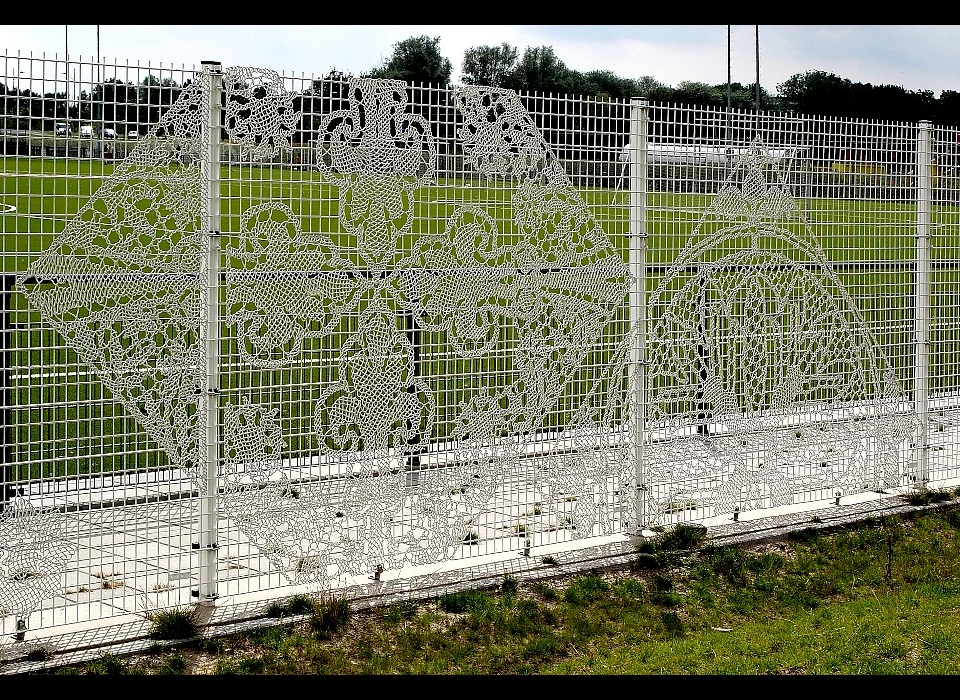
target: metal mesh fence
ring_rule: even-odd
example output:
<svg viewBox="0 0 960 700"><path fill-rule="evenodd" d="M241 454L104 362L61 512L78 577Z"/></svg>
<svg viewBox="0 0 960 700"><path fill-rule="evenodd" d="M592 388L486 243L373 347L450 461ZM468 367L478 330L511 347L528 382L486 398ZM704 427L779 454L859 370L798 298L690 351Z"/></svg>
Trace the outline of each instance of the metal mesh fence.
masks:
<svg viewBox="0 0 960 700"><path fill-rule="evenodd" d="M957 479L958 285L956 138L953 129L521 93L473 86L441 88L384 80L337 81L210 64L195 70L4 56L0 259L3 263L3 461L0 581L3 632L114 621L170 605L276 596L285 591L341 588L384 576L403 578L488 561L622 540L644 528L691 520L710 524L751 511L759 515Z"/></svg>
<svg viewBox="0 0 960 700"><path fill-rule="evenodd" d="M647 339L649 391L645 398L652 443L645 460L653 494L650 521L701 519L724 513L783 507L904 486L918 477L913 448L919 417L910 402L915 365L916 252L917 248L916 126L797 116L709 111L653 104L649 145L651 218L647 265L653 290L647 302L652 325Z"/></svg>

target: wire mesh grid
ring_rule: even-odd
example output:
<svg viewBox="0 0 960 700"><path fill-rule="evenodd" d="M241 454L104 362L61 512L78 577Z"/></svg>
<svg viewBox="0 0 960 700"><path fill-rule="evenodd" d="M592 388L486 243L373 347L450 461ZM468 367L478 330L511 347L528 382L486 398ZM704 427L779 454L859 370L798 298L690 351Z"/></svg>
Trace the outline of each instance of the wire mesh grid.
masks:
<svg viewBox="0 0 960 700"><path fill-rule="evenodd" d="M6 55L2 80L4 162L0 242L4 273L4 393L2 633L119 618L166 606L278 595L281 591L343 589L381 577L403 577L621 539L643 527L722 518L956 478L958 352L956 176L953 131L932 129L930 186L917 186L919 126L530 94L470 86L413 86L394 81L299 78L260 68L132 66ZM929 191L930 263L924 278L918 264L919 198ZM919 403L914 378L922 365L930 376Z"/></svg>
<svg viewBox="0 0 960 700"><path fill-rule="evenodd" d="M710 521L723 514L788 507L869 493L880 493L947 477L947 472L933 474L917 449L928 416L918 408L919 325L916 308L924 304L917 258L922 241L919 202L933 193L917 185L919 131L917 125L651 105L649 151L649 199L647 387L644 403L650 445L644 454L644 479L653 491L645 522ZM957 280L947 272L943 282L955 288ZM941 399L922 389L933 405ZM942 350L931 345L932 356L942 357Z"/></svg>
<svg viewBox="0 0 960 700"><path fill-rule="evenodd" d="M170 239L158 234L156 244L143 238L168 213L149 201L164 189L160 179L129 164L139 142L193 76L193 71L4 55L2 217L0 251L3 267L3 469L0 526L3 540L2 631L17 638L23 625L32 630L139 613L151 608L190 601L195 492L183 470L157 448L155 427L169 417L143 389L168 369L143 349L143 339L158 327L144 298L166 286L166 279L186 276L181 251L162 250Z"/></svg>

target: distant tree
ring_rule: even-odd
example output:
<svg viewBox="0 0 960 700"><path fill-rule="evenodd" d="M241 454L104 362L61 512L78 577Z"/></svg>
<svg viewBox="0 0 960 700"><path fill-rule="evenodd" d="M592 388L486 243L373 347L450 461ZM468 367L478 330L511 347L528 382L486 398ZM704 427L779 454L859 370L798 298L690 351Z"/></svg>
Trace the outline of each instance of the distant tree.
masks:
<svg viewBox="0 0 960 700"><path fill-rule="evenodd" d="M452 63L442 56L439 49L440 37L430 37L423 35L418 37L412 37L394 44L392 55L379 67L372 69L366 77L399 79L412 83L427 83L444 87L449 84L452 71Z"/></svg>
<svg viewBox="0 0 960 700"><path fill-rule="evenodd" d="M944 91L939 101L930 90L909 91L901 86L885 84L856 83L824 71L809 71L793 76L778 86L782 108L795 113L880 119L895 121L914 122L924 119L950 119L946 115L953 110L944 106L951 101L948 91Z"/></svg>
<svg viewBox="0 0 960 700"><path fill-rule="evenodd" d="M891 118L898 120L914 122L926 119L931 119L937 114L937 100L934 96L934 92L927 90L919 90L906 92L905 108L904 112Z"/></svg>
<svg viewBox="0 0 960 700"><path fill-rule="evenodd" d="M570 73L566 66L556 55L551 46L527 47L523 55L515 69L509 77L507 86L520 90L535 92L568 92Z"/></svg>
<svg viewBox="0 0 960 700"><path fill-rule="evenodd" d="M0 83L0 112L6 116L2 123L5 129L31 129L32 116L41 117L39 110L41 101L39 95L27 89L19 90ZM38 128L42 128L42 120L37 120Z"/></svg>
<svg viewBox="0 0 960 700"><path fill-rule="evenodd" d="M795 113L828 115L833 116L856 116L860 110L854 102L853 83L832 73L817 70L794 75L779 85L777 89L784 108Z"/></svg>
<svg viewBox="0 0 960 700"><path fill-rule="evenodd" d="M153 75L147 75L141 82L137 89L135 96L131 95L137 102L137 120L140 126L156 124L167 110L178 98L182 89L175 81L170 78L159 79Z"/></svg>
<svg viewBox="0 0 960 700"><path fill-rule="evenodd" d="M651 76L645 75L635 81L634 95L631 96L645 97L654 102L667 102L671 101L674 89Z"/></svg>
<svg viewBox="0 0 960 700"><path fill-rule="evenodd" d="M960 92L949 90L943 90L937 102L936 112L932 120L936 124L948 126L960 126Z"/></svg>
<svg viewBox="0 0 960 700"><path fill-rule="evenodd" d="M628 99L635 95L635 88L636 82L627 78L623 78L608 70L594 70L581 74L577 91L581 94L612 99ZM575 72L570 71L572 77ZM569 81L573 83L574 79Z"/></svg>
<svg viewBox="0 0 960 700"><path fill-rule="evenodd" d="M517 49L503 42L500 46L479 46L470 48L465 51L462 66L462 81L467 84L482 85L494 87L503 87L516 66L518 57Z"/></svg>
<svg viewBox="0 0 960 700"><path fill-rule="evenodd" d="M725 83L722 91L716 87L703 82L691 81L682 81L676 88L671 96L671 101L675 103L699 106L726 106Z"/></svg>

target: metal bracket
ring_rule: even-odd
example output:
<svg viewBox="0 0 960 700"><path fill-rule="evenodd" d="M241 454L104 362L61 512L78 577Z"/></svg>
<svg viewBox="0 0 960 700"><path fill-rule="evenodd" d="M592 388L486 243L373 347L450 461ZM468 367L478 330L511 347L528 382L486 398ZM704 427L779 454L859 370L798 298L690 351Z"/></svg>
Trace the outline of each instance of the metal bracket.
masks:
<svg viewBox="0 0 960 700"><path fill-rule="evenodd" d="M26 621L21 619L17 621L17 631L10 637L16 641L24 641L27 628Z"/></svg>
<svg viewBox="0 0 960 700"><path fill-rule="evenodd" d="M216 600L219 596L215 593L204 596L203 600L208 601ZM191 589L191 597L200 599L200 589Z"/></svg>

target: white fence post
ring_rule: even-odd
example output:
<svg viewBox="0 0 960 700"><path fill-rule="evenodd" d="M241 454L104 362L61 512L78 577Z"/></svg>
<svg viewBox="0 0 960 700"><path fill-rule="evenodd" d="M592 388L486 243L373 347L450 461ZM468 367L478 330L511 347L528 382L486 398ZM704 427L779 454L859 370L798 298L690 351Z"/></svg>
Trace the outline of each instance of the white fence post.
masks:
<svg viewBox="0 0 960 700"><path fill-rule="evenodd" d="M642 458L645 427L646 377L645 373L646 353L646 255L647 243L646 218L648 138L648 101L644 98L633 98L631 102L630 121L630 136L629 183L630 201L629 260L633 283L630 295L630 320L635 336L631 352L631 384L638 393L633 399L636 403L636 414L632 424L634 433L630 436L636 473L636 535L640 536L643 529L647 487Z"/></svg>
<svg viewBox="0 0 960 700"><path fill-rule="evenodd" d="M915 330L914 409L919 419L918 469L921 488L926 488L929 477L928 465L929 449L929 353L930 346L929 331L930 297L930 233L932 190L931 168L932 162L932 125L929 120L919 121L917 152L917 232L915 297L916 301Z"/></svg>
<svg viewBox="0 0 960 700"><path fill-rule="evenodd" d="M211 606L217 597L217 563L219 431L220 279L220 155L221 97L223 90L223 75L220 62L206 61L202 64L209 69L202 74L205 81L206 119L202 137L202 173L206 213L205 232L205 254L201 258L201 279L206 283L201 298L200 344L204 367L198 404L199 442L199 470L203 485L200 501L200 578L199 603Z"/></svg>

